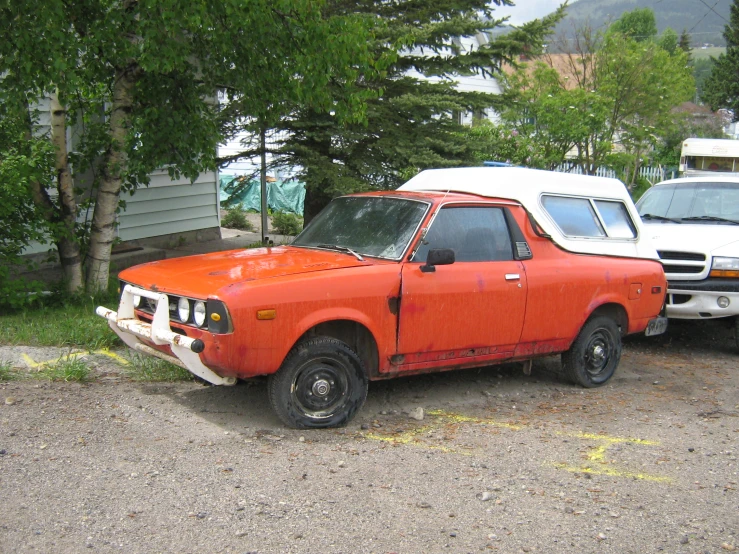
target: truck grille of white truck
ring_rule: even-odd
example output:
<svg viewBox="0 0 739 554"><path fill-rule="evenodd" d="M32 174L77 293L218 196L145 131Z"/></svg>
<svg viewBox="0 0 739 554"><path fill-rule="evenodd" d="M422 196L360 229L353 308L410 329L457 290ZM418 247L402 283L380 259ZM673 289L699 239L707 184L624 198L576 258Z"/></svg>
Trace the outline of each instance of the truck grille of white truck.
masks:
<svg viewBox="0 0 739 554"><path fill-rule="evenodd" d="M662 263L666 274L679 274L685 276L694 275L698 276L706 272L705 262L707 257L701 253L682 252L670 251L657 251Z"/></svg>

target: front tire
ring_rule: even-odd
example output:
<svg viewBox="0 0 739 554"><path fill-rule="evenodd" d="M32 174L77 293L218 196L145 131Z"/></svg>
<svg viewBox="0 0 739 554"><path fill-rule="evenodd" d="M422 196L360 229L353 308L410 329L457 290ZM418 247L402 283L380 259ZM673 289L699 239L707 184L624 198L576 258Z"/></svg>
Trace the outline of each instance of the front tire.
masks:
<svg viewBox="0 0 739 554"><path fill-rule="evenodd" d="M300 343L290 352L278 371L269 377L268 388L270 402L278 417L287 425L299 429L335 427L344 425L349 422L364 402L367 396L368 378L361 361L355 352L343 342L329 337L317 337Z"/></svg>
<svg viewBox="0 0 739 554"><path fill-rule="evenodd" d="M619 363L622 349L621 334L617 325L611 318L604 316L595 316L588 320L583 327L569 350L562 354L562 365L565 376L574 383L587 388L597 387L606 383L613 375Z"/></svg>
<svg viewBox="0 0 739 554"><path fill-rule="evenodd" d="M734 320L734 326L733 324L734 332L734 336L735 344L737 352L739 352L739 316L736 316Z"/></svg>

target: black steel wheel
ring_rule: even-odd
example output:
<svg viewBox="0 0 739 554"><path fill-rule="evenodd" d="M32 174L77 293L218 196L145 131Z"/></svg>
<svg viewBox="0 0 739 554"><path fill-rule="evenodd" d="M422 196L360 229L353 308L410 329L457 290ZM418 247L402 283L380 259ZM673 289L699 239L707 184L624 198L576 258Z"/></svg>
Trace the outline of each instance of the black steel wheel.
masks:
<svg viewBox="0 0 739 554"><path fill-rule="evenodd" d="M567 378L575 383L588 388L597 387L606 383L613 375L619 363L622 349L621 334L617 325L611 318L604 316L595 316L588 320L583 327L569 350L562 354L562 364L564 373Z"/></svg>
<svg viewBox="0 0 739 554"><path fill-rule="evenodd" d="M278 371L270 377L268 386L271 405L280 419L289 426L297 428L323 428L340 426L348 423L366 399L368 383L367 375L357 354L341 341L327 337L319 337L299 343L289 354Z"/></svg>

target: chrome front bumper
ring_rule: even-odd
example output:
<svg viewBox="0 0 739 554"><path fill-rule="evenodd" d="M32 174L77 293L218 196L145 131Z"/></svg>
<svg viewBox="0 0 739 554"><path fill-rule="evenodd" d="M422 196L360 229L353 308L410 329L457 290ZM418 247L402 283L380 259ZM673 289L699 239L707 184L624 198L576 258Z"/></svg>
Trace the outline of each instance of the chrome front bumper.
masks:
<svg viewBox="0 0 739 554"><path fill-rule="evenodd" d="M202 341L172 331L169 324L169 301L167 295L135 287L129 284L125 286L122 292L118 312L99 306L96 310L96 314L106 319L112 330L130 347L140 352L160 358L188 370L195 375L215 385L235 385L236 377L221 377L204 365L200 359L199 352L203 351L204 346ZM135 318L133 296L145 297L156 302L156 307L151 325ZM142 338L150 341L157 345L168 345L174 355L168 355L142 342Z"/></svg>

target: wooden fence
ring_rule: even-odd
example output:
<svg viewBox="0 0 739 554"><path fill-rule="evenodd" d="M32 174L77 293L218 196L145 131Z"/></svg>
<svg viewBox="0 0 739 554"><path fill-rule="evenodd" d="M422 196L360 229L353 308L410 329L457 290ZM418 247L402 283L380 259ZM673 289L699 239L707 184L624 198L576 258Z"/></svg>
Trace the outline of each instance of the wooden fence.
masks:
<svg viewBox="0 0 739 554"><path fill-rule="evenodd" d="M676 167L667 167L659 166L655 167L647 166L642 166L639 171L639 176L647 179L650 183L654 184L665 180L675 178L679 176L678 171ZM566 172L576 174L582 174L582 170L578 165L570 163L565 163L556 167L554 171ZM604 167L599 167L596 171L596 175L601 177L618 178L614 170Z"/></svg>

